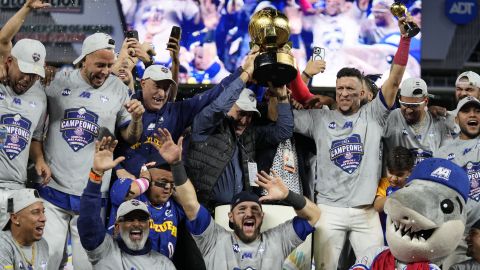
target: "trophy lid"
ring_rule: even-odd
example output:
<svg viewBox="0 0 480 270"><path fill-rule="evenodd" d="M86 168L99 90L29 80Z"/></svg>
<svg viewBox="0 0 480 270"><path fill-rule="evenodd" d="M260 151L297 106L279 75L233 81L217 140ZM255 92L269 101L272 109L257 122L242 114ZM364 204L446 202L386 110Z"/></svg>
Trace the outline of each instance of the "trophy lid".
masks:
<svg viewBox="0 0 480 270"><path fill-rule="evenodd" d="M260 45L263 45L267 43L266 36L266 29L273 28L275 29L276 41L277 46L282 46L288 41L290 33L290 29L288 23L288 18L284 14L277 10L272 8L265 8L253 14L248 27L248 31L253 43Z"/></svg>
<svg viewBox="0 0 480 270"><path fill-rule="evenodd" d="M391 5L390 10L393 15L397 17L401 17L405 16L407 12L407 8L406 7L403 3L399 2L396 2Z"/></svg>

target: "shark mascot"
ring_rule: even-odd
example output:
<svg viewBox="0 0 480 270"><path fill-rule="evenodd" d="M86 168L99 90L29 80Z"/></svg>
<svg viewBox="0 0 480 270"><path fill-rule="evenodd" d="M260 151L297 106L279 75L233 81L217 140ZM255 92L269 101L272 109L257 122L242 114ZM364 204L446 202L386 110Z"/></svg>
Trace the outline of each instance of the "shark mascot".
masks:
<svg viewBox="0 0 480 270"><path fill-rule="evenodd" d="M358 256L356 264L349 269L354 270L429 270L438 269L443 259L453 252L460 241L465 230L466 214L465 207L470 188L468 177L462 168L448 160L436 158L428 158L416 165L408 179L404 188L400 189L388 197L384 208L387 215L386 228L386 236L388 247L376 248L367 251L364 257Z"/></svg>

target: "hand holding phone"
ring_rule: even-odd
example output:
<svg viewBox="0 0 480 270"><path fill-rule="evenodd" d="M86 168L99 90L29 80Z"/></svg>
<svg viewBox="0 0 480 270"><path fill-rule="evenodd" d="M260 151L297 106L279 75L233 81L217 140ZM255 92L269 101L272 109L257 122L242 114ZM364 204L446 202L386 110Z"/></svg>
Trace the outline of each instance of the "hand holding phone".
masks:
<svg viewBox="0 0 480 270"><path fill-rule="evenodd" d="M325 58L325 50L324 48L315 46L313 49L313 53L312 58L313 61L318 60L324 60Z"/></svg>
<svg viewBox="0 0 480 270"><path fill-rule="evenodd" d="M138 31L134 30L129 30L131 31L126 31L125 33L125 37L128 38L133 38L137 40L138 42L139 38L138 35Z"/></svg>
<svg viewBox="0 0 480 270"><path fill-rule="evenodd" d="M172 44L173 42L171 38L172 38L176 39L176 43L178 44L180 40L181 36L181 31L182 31L180 27L178 26L173 26L170 35L169 44L167 45L167 49L175 49L176 45L175 46Z"/></svg>

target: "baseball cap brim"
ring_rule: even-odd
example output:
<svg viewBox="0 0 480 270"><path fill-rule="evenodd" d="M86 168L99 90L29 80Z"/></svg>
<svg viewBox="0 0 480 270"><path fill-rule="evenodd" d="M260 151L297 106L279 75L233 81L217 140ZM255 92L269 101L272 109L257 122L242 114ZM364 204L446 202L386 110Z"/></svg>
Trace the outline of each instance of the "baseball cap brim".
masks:
<svg viewBox="0 0 480 270"><path fill-rule="evenodd" d="M43 79L45 76L45 71L43 66L30 63L17 59L18 66L21 72L23 73L32 74L36 74L42 77Z"/></svg>
<svg viewBox="0 0 480 270"><path fill-rule="evenodd" d="M235 104L243 111L251 112L255 112L259 115L257 116L261 116L261 114L257 109L245 104L241 104L237 103Z"/></svg>
<svg viewBox="0 0 480 270"><path fill-rule="evenodd" d="M77 64L84 59L86 55L82 55L84 54L81 55L76 59L73 61L73 64L76 65Z"/></svg>
<svg viewBox="0 0 480 270"><path fill-rule="evenodd" d="M455 110L455 115L458 115L458 112L464 107L468 105L473 104L475 106L480 108L480 102L477 100L472 100L468 101L463 104Z"/></svg>

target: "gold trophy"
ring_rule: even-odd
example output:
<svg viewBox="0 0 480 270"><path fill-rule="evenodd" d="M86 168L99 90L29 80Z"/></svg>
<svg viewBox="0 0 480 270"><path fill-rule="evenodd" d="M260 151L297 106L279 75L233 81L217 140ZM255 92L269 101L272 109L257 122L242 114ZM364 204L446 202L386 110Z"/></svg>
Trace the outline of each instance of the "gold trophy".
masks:
<svg viewBox="0 0 480 270"><path fill-rule="evenodd" d="M403 3L399 2L396 2L391 5L390 10L392 14L398 18L405 17L407 16L408 12L407 8L406 7ZM415 36L416 35L420 32L420 27L419 29L418 25L413 22L405 22L404 21L403 26L406 32L406 36L410 38Z"/></svg>
<svg viewBox="0 0 480 270"><path fill-rule="evenodd" d="M296 77L297 73L295 66L295 59L289 52L291 48L291 42L289 42L290 29L288 23L288 19L284 14L273 8L265 8L255 13L252 17L248 27L248 31L251 38L250 47L256 45L260 47L259 54L255 59L253 77L259 85L268 86L269 81L274 86L281 86L290 82Z"/></svg>

